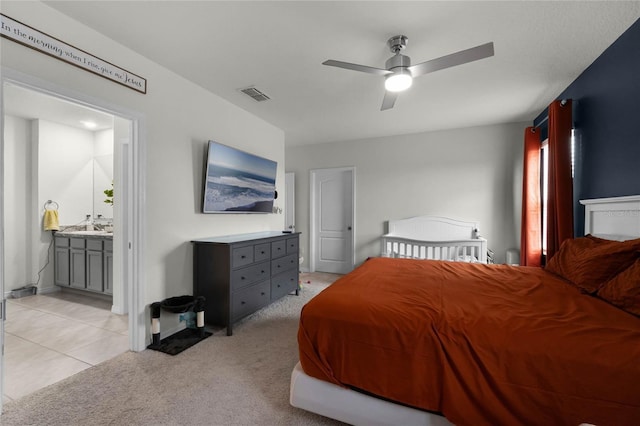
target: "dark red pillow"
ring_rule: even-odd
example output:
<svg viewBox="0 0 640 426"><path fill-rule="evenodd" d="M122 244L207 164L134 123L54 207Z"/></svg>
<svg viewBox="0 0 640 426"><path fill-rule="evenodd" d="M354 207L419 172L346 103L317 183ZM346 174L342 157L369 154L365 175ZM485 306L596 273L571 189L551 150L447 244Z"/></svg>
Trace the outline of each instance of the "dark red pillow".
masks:
<svg viewBox="0 0 640 426"><path fill-rule="evenodd" d="M571 282L583 291L590 294L597 292L600 287L620 272L626 269L640 257L640 239L631 240L622 242L602 239L596 237L588 236L574 239L565 240L561 245L560 249L549 261L545 269Z"/></svg>
<svg viewBox="0 0 640 426"><path fill-rule="evenodd" d="M604 284L597 292L597 296L622 309L637 316L640 316L640 258L629 267Z"/></svg>

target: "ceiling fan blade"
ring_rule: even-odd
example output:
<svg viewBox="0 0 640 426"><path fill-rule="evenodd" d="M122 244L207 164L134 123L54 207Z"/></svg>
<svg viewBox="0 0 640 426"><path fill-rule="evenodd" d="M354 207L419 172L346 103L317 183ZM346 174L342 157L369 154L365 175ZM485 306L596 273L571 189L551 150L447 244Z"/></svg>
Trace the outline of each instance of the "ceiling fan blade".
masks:
<svg viewBox="0 0 640 426"><path fill-rule="evenodd" d="M494 55L494 48L493 41L485 44L461 51L428 61L408 67L413 77L451 67L486 58Z"/></svg>
<svg viewBox="0 0 640 426"><path fill-rule="evenodd" d="M333 60L328 60L322 63L324 65L332 66L346 69L368 73L382 76L393 73L387 70L356 64L345 62Z"/></svg>
<svg viewBox="0 0 640 426"><path fill-rule="evenodd" d="M393 107L398 96L398 93L393 92L385 91L385 95L383 99L383 102L381 107L381 111L387 110L393 108Z"/></svg>

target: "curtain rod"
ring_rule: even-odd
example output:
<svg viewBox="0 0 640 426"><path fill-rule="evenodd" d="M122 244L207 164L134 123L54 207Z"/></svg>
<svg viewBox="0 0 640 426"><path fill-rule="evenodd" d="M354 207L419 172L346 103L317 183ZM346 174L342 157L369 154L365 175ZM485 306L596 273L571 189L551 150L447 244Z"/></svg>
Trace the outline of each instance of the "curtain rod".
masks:
<svg viewBox="0 0 640 426"><path fill-rule="evenodd" d="M534 122L534 128L538 128L547 121L548 121L548 106L539 116L544 114L544 116L537 125L536 123L535 125L535 119ZM560 101L560 105L563 106L567 105L568 100L566 99L561 99Z"/></svg>

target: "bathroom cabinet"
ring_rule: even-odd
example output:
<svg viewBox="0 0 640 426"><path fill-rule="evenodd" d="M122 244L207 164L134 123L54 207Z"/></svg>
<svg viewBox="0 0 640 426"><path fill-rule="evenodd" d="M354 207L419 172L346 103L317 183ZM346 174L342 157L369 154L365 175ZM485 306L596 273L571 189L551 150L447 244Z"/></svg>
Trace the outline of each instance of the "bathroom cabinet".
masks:
<svg viewBox="0 0 640 426"><path fill-rule="evenodd" d="M257 311L263 307L293 292L298 294L299 272L299 233L261 232L257 233L233 235L193 240L194 248L194 296L205 296L205 322L212 325L226 326L228 336L232 335L232 326L234 322Z"/></svg>
<svg viewBox="0 0 640 426"><path fill-rule="evenodd" d="M96 235L82 235L71 233L66 233L55 236L54 263L54 281L55 285L105 294L112 294L113 280L113 246L111 237Z"/></svg>
<svg viewBox="0 0 640 426"><path fill-rule="evenodd" d="M103 265L103 277L104 293L112 295L113 291L113 240L104 240Z"/></svg>
<svg viewBox="0 0 640 426"><path fill-rule="evenodd" d="M55 237L54 258L54 284L61 286L70 286L70 255L69 238Z"/></svg>

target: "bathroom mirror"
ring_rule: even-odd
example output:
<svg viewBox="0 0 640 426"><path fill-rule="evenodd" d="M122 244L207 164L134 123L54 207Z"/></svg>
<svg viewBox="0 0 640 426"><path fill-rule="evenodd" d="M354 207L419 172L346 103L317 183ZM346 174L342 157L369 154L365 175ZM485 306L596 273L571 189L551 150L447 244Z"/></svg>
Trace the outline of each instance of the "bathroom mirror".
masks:
<svg viewBox="0 0 640 426"><path fill-rule="evenodd" d="M98 219L99 215L105 218L113 218L113 209L112 205L104 202L107 197L104 192L106 190L112 188L113 176L113 154L107 154L103 155L98 155L93 157L93 217Z"/></svg>

